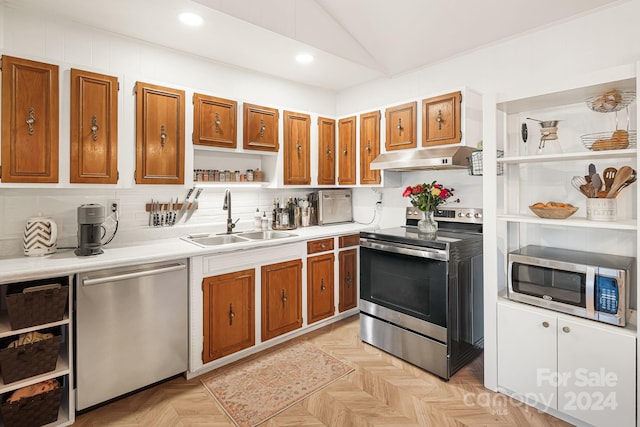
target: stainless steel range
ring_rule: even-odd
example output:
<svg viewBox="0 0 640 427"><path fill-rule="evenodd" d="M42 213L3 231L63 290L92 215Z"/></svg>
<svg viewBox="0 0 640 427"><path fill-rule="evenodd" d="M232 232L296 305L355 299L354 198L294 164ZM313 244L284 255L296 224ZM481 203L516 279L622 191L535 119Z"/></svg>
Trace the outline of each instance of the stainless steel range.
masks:
<svg viewBox="0 0 640 427"><path fill-rule="evenodd" d="M407 208L406 226L360 233L360 339L447 380L458 370L482 352L483 344L482 211L478 209L445 208L435 214L439 227L436 239L427 239L418 232L416 225L423 213L415 208Z"/></svg>

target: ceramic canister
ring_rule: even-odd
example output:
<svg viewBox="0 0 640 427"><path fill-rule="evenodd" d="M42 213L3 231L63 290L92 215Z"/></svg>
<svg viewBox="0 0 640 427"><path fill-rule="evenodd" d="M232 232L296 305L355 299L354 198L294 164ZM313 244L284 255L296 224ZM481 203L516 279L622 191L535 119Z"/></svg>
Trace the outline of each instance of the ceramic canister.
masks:
<svg viewBox="0 0 640 427"><path fill-rule="evenodd" d="M57 249L57 225L51 218L39 216L30 218L26 222L23 239L24 254L27 256L40 256L55 253Z"/></svg>

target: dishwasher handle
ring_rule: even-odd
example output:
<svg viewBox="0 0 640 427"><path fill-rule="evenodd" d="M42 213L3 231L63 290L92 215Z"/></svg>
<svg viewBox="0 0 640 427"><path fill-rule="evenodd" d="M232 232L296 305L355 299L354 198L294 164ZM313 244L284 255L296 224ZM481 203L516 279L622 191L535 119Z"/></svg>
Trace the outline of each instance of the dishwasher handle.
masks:
<svg viewBox="0 0 640 427"><path fill-rule="evenodd" d="M104 277L92 278L87 278L83 279L83 286L89 286L112 282L132 279L142 277L182 270L186 269L186 264L180 263L161 267L149 270L141 270L112 275Z"/></svg>

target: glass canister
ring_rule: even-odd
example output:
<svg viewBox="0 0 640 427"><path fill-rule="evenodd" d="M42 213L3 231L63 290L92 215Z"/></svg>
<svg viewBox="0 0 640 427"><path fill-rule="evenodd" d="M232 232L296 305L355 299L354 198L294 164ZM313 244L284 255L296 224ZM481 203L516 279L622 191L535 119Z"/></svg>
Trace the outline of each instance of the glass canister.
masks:
<svg viewBox="0 0 640 427"><path fill-rule="evenodd" d="M247 172L247 181L254 181L254 173L252 169L248 169Z"/></svg>

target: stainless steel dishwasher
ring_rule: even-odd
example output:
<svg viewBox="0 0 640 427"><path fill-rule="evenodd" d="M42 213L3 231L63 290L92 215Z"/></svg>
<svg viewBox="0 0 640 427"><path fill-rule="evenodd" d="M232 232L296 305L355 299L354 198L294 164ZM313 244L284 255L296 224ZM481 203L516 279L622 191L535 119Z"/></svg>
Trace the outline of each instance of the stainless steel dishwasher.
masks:
<svg viewBox="0 0 640 427"><path fill-rule="evenodd" d="M186 371L188 366L188 339L187 264L186 260L171 262L147 264L78 274L76 278L75 328L76 334L75 358L76 370L76 410L82 410Z"/></svg>

